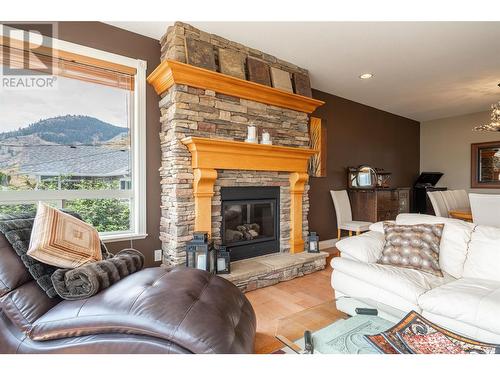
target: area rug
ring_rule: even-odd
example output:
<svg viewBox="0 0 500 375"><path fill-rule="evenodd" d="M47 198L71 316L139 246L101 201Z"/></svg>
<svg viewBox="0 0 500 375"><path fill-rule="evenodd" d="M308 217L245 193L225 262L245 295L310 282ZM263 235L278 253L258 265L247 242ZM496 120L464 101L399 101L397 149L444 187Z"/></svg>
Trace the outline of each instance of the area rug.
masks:
<svg viewBox="0 0 500 375"><path fill-rule="evenodd" d="M390 322L377 316L361 315L357 315L347 319L340 320L320 330L313 333L314 351L315 354L375 354L380 352L365 339L365 335L372 335L386 330L394 325ZM285 348L274 353L278 354L283 354L294 353L291 349ZM304 348L304 339L295 341L300 347Z"/></svg>
<svg viewBox="0 0 500 375"><path fill-rule="evenodd" d="M412 311L393 327L380 333L366 336L367 341L375 348L382 353L421 354L500 354L500 346L498 345L481 342L467 338L449 331L429 321L416 312Z"/></svg>

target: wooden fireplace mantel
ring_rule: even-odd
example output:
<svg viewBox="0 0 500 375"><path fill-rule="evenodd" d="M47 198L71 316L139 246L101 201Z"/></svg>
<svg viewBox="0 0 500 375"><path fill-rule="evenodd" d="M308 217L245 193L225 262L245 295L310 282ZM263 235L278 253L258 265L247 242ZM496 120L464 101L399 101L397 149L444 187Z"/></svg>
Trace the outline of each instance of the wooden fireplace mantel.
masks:
<svg viewBox="0 0 500 375"><path fill-rule="evenodd" d="M303 194L308 177L307 171L309 158L318 152L312 149L267 145L254 144L228 140L192 137L182 138L182 143L187 146L192 156L192 166L194 170L194 179L193 188L195 199L195 230L211 233L212 220L211 209L211 200L214 194L213 188L217 177L217 169L290 172L289 180L290 184L291 206L291 234L290 238L291 252L296 253L304 250L304 245L302 227L302 202Z"/></svg>
<svg viewBox="0 0 500 375"><path fill-rule="evenodd" d="M147 80L154 88L157 93L161 94L170 88L173 84L181 84L212 91L232 96L307 113L311 113L318 107L325 103L319 100L295 94L267 86L198 67L172 60L165 60L148 76Z"/></svg>

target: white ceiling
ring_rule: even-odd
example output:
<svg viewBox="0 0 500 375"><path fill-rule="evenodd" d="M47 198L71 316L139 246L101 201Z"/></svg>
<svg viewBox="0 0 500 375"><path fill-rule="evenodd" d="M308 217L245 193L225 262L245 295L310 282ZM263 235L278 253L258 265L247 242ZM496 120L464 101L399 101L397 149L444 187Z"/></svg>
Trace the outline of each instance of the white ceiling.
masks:
<svg viewBox="0 0 500 375"><path fill-rule="evenodd" d="M311 85L317 89L409 118L422 121L488 110L491 103L500 100L500 42L500 22L189 22L194 26L206 31L263 51L310 70ZM173 22L110 22L112 25L154 38L159 39ZM357 77L364 72L374 73L374 77L369 80L362 80Z"/></svg>

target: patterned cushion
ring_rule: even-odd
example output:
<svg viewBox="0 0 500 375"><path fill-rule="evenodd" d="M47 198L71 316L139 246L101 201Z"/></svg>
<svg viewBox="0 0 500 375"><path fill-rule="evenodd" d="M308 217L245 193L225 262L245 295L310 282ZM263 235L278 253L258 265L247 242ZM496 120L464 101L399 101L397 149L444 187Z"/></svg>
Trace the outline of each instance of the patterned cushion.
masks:
<svg viewBox="0 0 500 375"><path fill-rule="evenodd" d="M413 269L439 276L444 276L439 265L439 249L444 224L430 224L400 225L387 222L384 222L385 242L384 249L380 258L376 263Z"/></svg>
<svg viewBox="0 0 500 375"><path fill-rule="evenodd" d="M34 222L28 252L29 256L41 262L63 268L75 268L84 264L101 260L102 256L98 232L90 225L68 214L40 202L38 206L37 213Z"/></svg>

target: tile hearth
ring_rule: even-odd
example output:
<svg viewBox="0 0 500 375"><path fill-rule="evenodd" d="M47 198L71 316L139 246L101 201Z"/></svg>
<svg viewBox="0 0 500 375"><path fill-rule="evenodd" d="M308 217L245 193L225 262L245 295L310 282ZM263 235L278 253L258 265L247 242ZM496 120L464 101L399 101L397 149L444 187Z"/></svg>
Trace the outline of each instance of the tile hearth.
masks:
<svg viewBox="0 0 500 375"><path fill-rule="evenodd" d="M280 282L293 279L325 268L328 255L326 252L314 253L309 253L304 252L296 254L285 253L271 254L242 260L231 263L231 273L226 275L219 275L234 283L241 291L246 292L260 288L276 284Z"/></svg>

